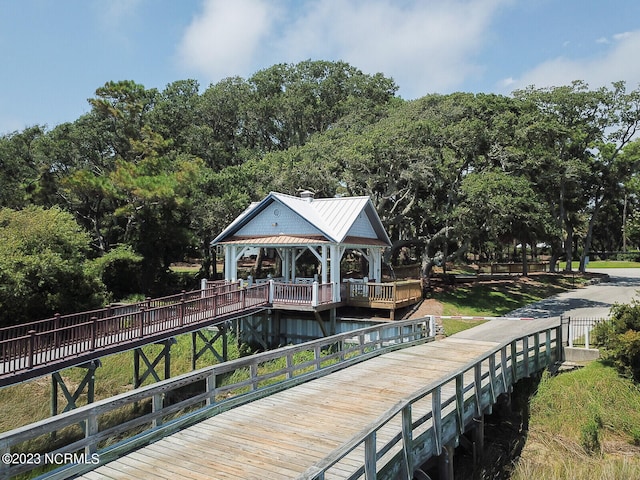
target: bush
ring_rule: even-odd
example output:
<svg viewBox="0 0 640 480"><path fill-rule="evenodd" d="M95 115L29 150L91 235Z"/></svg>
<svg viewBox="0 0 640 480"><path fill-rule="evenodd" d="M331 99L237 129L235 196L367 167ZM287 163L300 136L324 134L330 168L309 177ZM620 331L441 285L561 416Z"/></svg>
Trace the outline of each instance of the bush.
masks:
<svg viewBox="0 0 640 480"><path fill-rule="evenodd" d="M603 346L603 358L612 363L623 375L633 378L635 382L640 382L640 302L635 300L630 304L617 304L612 307L610 322L599 323L594 329L594 337L596 342Z"/></svg>
<svg viewBox="0 0 640 480"><path fill-rule="evenodd" d="M91 268L95 275L99 277L105 285L113 300L119 301L141 292L142 256L135 253L130 246L126 245L113 249L101 257L94 259L91 263Z"/></svg>
<svg viewBox="0 0 640 480"><path fill-rule="evenodd" d="M94 308L103 305L105 298L104 285L88 266L86 259L90 240L89 235L77 224L72 215L57 208L45 209L38 207L31 207L24 210L16 211L9 209L0 209L0 326L42 319L57 313L67 313Z"/></svg>

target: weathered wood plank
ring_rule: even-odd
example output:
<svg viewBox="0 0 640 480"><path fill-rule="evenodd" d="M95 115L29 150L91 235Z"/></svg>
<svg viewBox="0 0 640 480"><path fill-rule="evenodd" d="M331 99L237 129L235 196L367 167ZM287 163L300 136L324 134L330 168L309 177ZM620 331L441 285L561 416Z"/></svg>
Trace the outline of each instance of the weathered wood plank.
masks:
<svg viewBox="0 0 640 480"><path fill-rule="evenodd" d="M97 472L120 478L127 473L179 477L199 480L205 477L225 479L294 478L319 461L332 457L334 453L396 405L430 385L454 375L459 375L438 388L438 395L428 394L411 405L411 422L417 422L432 415L435 400L437 417L462 416L463 403L451 399L463 394L465 403L481 390L472 385L492 367L502 368L501 357L480 362L480 369L464 371L473 363L498 347L499 343L449 338L444 340L410 347L385 354L328 375L224 412L165 438L132 454L110 463L81 478L94 479ZM383 458L390 458L399 453L402 447L403 415L396 413L388 417L388 422L375 431L377 451L392 441L398 441L386 451ZM326 478L345 478L365 465L365 447L361 444L348 454L335 457L338 461L327 473ZM425 420L412 434L414 439L431 428L432 420ZM490 398L489 379L483 378L483 397ZM438 426L439 439L443 427ZM375 468L370 460L367 468ZM405 417L405 438L408 425Z"/></svg>

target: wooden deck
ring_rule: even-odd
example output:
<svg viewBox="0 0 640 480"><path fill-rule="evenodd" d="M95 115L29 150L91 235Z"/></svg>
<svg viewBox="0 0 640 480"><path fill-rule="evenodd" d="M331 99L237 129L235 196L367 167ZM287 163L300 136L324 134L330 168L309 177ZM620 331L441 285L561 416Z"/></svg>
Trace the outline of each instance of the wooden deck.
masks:
<svg viewBox="0 0 640 480"><path fill-rule="evenodd" d="M514 381L517 377L517 363L511 361L518 347L527 352L533 347L536 351L534 365L543 369L540 354L549 361L551 340L547 330L547 337L541 345L538 333L530 344L526 336L519 340L521 347L511 344L511 356L508 362L505 355L509 344L497 341L450 337L444 340L414 346L384 354L323 377L219 414L102 466L79 478L92 479L164 478L209 479L359 478L357 472L368 472L366 478L374 478L376 460L367 459L365 452L371 444L365 437L353 450L343 447L358 438L388 411L415 395L410 411L414 419L434 417L433 408L437 400L438 419L441 407L456 416L456 404L459 408L457 419L464 416L465 400L446 400L459 394L471 398L475 389L467 386L476 382L475 395L485 390L495 395L494 388L506 388L508 363ZM397 444L377 454L375 445L385 445L403 431L402 415L373 429L373 453L381 466L402 448ZM425 422L419 427L409 421L415 438L431 424L432 430L438 431L437 423ZM504 329L513 325L533 322L495 321L494 325L504 337ZM416 396L427 385L441 384L447 382L421 396ZM524 354L525 374L530 372L529 352ZM503 353L497 363L501 373L497 373L495 351ZM480 372L487 368L495 370L486 378ZM493 377L502 379L497 386ZM326 462L333 455L336 461ZM516 325L518 329L531 325ZM342 448L344 454L335 456Z"/></svg>
<svg viewBox="0 0 640 480"><path fill-rule="evenodd" d="M420 280L408 280L404 281L381 283L372 282L364 283L347 283L346 294L345 300L347 305L375 309L382 309L390 311L392 321L395 315L395 310L418 303L422 298L422 288Z"/></svg>

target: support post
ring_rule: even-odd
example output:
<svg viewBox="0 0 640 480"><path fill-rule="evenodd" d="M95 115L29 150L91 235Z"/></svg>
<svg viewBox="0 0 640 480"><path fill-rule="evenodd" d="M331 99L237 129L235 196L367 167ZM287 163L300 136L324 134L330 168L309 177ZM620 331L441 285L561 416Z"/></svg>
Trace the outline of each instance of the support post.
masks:
<svg viewBox="0 0 640 480"><path fill-rule="evenodd" d="M473 431L473 439L475 447L477 460L484 454L484 413L479 416L474 418L475 427Z"/></svg>
<svg viewBox="0 0 640 480"><path fill-rule="evenodd" d="M453 466L454 450L453 446L449 445L445 445L442 449L442 452L439 457L439 480L454 480L454 470Z"/></svg>
<svg viewBox="0 0 640 480"><path fill-rule="evenodd" d="M151 361L144 352L142 347L134 349L134 376L133 380L134 388L138 388L151 375L157 382L162 381L156 370L156 368L162 359L164 362L164 380L170 378L170 347L177 342L173 337L156 344L163 345L163 348L159 354ZM140 360L142 360L146 367L145 371L141 375L140 364Z"/></svg>
<svg viewBox="0 0 640 480"><path fill-rule="evenodd" d="M77 408L77 401L84 391L86 386L87 404L94 403L95 381L95 370L102 365L99 359L79 366L81 368L85 368L86 372L82 380L72 394L59 372L53 372L52 377L51 402L50 409L51 417L71 410ZM62 411L63 412L59 412L58 396L61 391L67 403Z"/></svg>
<svg viewBox="0 0 640 480"><path fill-rule="evenodd" d="M227 347L228 338L227 334L227 330L224 324L216 325L216 331L212 338L208 338L205 332L208 331L213 331L211 326L205 329L192 332L191 361L192 370L196 370L196 362L208 351L212 353L218 362L225 362L228 360ZM215 342L220 338L222 342L222 350L221 352L216 349ZM197 343L198 338L204 342L204 346L198 350Z"/></svg>

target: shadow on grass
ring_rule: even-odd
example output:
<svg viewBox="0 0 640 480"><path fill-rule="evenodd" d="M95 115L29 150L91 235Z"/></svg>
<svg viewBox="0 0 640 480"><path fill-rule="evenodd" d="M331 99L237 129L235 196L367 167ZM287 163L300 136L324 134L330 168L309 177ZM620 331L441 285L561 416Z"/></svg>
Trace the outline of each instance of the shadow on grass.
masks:
<svg viewBox="0 0 640 480"><path fill-rule="evenodd" d="M525 278L519 277L512 280L502 280L479 284L459 286L448 291L435 293L431 296L444 304L444 315L451 315L501 316L527 305L552 296L572 288L572 279L562 276L548 275Z"/></svg>

